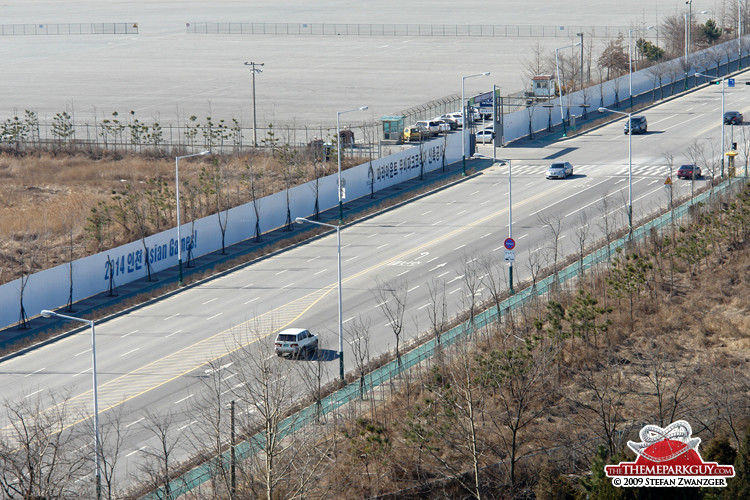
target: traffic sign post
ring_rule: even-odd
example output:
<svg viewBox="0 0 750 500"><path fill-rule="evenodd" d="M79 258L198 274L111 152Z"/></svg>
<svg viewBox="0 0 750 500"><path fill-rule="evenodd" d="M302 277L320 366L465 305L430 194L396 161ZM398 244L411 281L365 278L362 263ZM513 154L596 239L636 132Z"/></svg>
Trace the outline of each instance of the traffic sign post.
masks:
<svg viewBox="0 0 750 500"><path fill-rule="evenodd" d="M504 245L507 251L508 250L513 250L515 247L515 243L514 239L510 238L508 238L504 241Z"/></svg>
<svg viewBox="0 0 750 500"><path fill-rule="evenodd" d="M504 253L504 261L507 262L514 262L515 260L515 250L505 250Z"/></svg>

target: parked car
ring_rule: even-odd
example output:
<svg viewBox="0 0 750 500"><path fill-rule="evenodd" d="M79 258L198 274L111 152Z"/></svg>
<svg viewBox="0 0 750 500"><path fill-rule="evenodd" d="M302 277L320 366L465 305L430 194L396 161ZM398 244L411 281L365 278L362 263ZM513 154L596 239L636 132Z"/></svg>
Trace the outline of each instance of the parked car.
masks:
<svg viewBox="0 0 750 500"><path fill-rule="evenodd" d="M475 137L476 135L476 143L492 143L495 137L494 129L490 128L487 128L480 131L476 132Z"/></svg>
<svg viewBox="0 0 750 500"><path fill-rule="evenodd" d="M738 111L726 111L723 116L723 123L733 125L739 125L743 123L743 114Z"/></svg>
<svg viewBox="0 0 750 500"><path fill-rule="evenodd" d="M437 118L432 119L438 122L441 128L441 132L445 131L446 132L457 129L458 126L455 120L451 119L437 117Z"/></svg>
<svg viewBox="0 0 750 500"><path fill-rule="evenodd" d="M426 130L416 126L408 127L404 128L403 138L404 142L420 141L429 138L431 134L430 132Z"/></svg>
<svg viewBox="0 0 750 500"><path fill-rule="evenodd" d="M461 113L459 112L453 112L455 113L445 114L447 115L442 115L441 118L445 118L454 120L456 122L457 126L457 127L461 127L463 123L463 117Z"/></svg>
<svg viewBox="0 0 750 500"><path fill-rule="evenodd" d="M678 179L684 179L701 178L701 168L693 164L684 164L686 165L681 165L677 171L677 175Z"/></svg>
<svg viewBox="0 0 750 500"><path fill-rule="evenodd" d="M632 122L630 130L633 134L642 134L647 132L647 120L645 116L642 116L632 116ZM624 134L629 134L629 121L631 120L626 120L624 126Z"/></svg>
<svg viewBox="0 0 750 500"><path fill-rule="evenodd" d="M278 334L275 340L274 349L277 356L285 356L298 357L304 353L314 354L318 350L318 336L313 334L306 329L292 328L284 330Z"/></svg>
<svg viewBox="0 0 750 500"><path fill-rule="evenodd" d="M439 122L432 120L423 120L415 122L415 126L429 131L431 135L437 135L440 131L440 126Z"/></svg>
<svg viewBox="0 0 750 500"><path fill-rule="evenodd" d="M559 178L563 179L569 176L573 176L573 166L568 162L556 162L551 164L546 173L546 178L548 179Z"/></svg>

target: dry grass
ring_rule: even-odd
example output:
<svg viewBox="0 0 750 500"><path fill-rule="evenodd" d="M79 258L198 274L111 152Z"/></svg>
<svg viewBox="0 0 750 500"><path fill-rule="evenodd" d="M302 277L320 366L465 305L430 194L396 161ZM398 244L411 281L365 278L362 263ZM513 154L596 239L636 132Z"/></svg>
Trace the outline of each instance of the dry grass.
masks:
<svg viewBox="0 0 750 500"><path fill-rule="evenodd" d="M85 230L92 209L100 203L110 203L113 191L122 191L129 185L141 191L149 180L166 180L168 190L174 191L174 159L133 155L124 157L108 155L98 158L85 155L50 154L46 153L22 155L0 153L0 232L4 236L0 244L0 285L30 271L34 272L68 262L72 251L73 260L95 253L98 249ZM201 168L219 165L227 179L227 196L231 207L250 201L250 197L246 190L239 187L249 164L262 176L258 186L258 196L264 196L284 189L289 173L293 176L293 185L313 179L315 174L312 164L302 155L286 161L278 155L259 154L227 157L216 156L186 159L180 161L180 181L198 185ZM126 243L132 237L114 226L103 250ZM328 175L336 170L335 160L318 165L318 175ZM353 166L355 162L344 159L344 168ZM294 162L294 168L287 169L290 161ZM209 215L207 209L200 216ZM173 226L177 221L166 221ZM157 231L154 226L149 234Z"/></svg>

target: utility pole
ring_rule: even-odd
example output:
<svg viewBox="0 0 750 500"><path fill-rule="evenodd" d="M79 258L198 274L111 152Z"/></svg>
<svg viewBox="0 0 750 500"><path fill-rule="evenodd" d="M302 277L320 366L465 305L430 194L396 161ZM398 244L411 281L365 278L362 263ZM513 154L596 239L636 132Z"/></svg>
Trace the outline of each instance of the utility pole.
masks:
<svg viewBox="0 0 750 500"><path fill-rule="evenodd" d="M256 90L255 77L256 73L260 73L263 71L260 67L264 66L264 63L249 62L245 62L244 65L251 66L252 80L252 90L253 112L253 143L256 148L257 146L257 129L256 106Z"/></svg>
<svg viewBox="0 0 750 500"><path fill-rule="evenodd" d="M580 37L581 52L580 57L580 90L583 90L583 77L584 71L583 73L584 67L584 50L583 39L584 33L581 32L576 35Z"/></svg>

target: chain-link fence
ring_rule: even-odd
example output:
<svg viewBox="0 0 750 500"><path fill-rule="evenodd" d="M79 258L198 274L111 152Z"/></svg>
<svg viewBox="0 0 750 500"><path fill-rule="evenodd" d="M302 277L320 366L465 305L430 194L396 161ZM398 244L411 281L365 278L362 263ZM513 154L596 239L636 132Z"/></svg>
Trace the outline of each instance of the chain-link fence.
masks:
<svg viewBox="0 0 750 500"><path fill-rule="evenodd" d="M120 34L138 34L138 23L81 23L49 24L42 23L38 24L4 24L0 25L0 36L27 35L77 35Z"/></svg>
<svg viewBox="0 0 750 500"><path fill-rule="evenodd" d="M570 38L581 32L595 38L616 38L619 34L628 32L631 26L562 26L535 25L431 24L400 24L298 23L252 23L210 22L192 22L186 24L187 33L199 34L260 35L355 36L377 36L381 37L396 36L433 37L494 37L517 38Z"/></svg>

